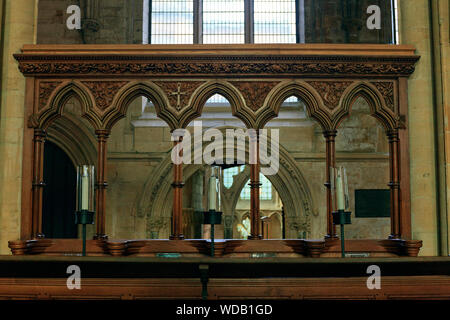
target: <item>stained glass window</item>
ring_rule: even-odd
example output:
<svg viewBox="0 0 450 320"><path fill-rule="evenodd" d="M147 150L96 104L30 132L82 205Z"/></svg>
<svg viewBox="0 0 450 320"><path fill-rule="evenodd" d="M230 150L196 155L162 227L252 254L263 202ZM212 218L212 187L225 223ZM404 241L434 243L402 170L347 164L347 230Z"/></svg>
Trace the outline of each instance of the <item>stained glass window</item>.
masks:
<svg viewBox="0 0 450 320"><path fill-rule="evenodd" d="M238 174L240 171L240 167L231 167L233 168L228 168L223 170L223 183L226 188L230 188L232 186L233 182L233 176Z"/></svg>
<svg viewBox="0 0 450 320"><path fill-rule="evenodd" d="M254 0L254 43L296 43L296 19L295 0Z"/></svg>
<svg viewBox="0 0 450 320"><path fill-rule="evenodd" d="M153 0L151 3L151 8L152 12L151 17L151 44L189 44L193 43L193 0Z"/></svg>
<svg viewBox="0 0 450 320"><path fill-rule="evenodd" d="M219 0L203 0L203 43L207 44L234 43L245 43L244 8L244 0L229 0L225 1Z"/></svg>

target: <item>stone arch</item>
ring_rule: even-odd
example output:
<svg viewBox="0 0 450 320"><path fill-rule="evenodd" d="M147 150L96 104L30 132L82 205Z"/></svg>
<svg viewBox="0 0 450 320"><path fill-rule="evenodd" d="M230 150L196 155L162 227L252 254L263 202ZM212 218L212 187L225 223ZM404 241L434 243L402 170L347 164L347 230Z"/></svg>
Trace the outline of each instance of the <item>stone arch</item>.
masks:
<svg viewBox="0 0 450 320"><path fill-rule="evenodd" d="M371 111L371 115L377 119L383 126L386 132L397 128L398 118L386 107L384 98L377 88L372 84L365 81L361 81L353 84L346 89L343 95L340 110L336 115L333 122L334 128L338 128L344 119L350 115L352 106L358 97L362 97L367 103Z"/></svg>
<svg viewBox="0 0 450 320"><path fill-rule="evenodd" d="M70 116L60 118L52 124L53 125L47 129L47 140L53 142L63 150L69 157L74 165L77 166L84 164L89 164L93 165L96 164L97 158L97 150L95 138L84 123L75 117Z"/></svg>
<svg viewBox="0 0 450 320"><path fill-rule="evenodd" d="M329 114L325 110L321 97L313 87L304 81L290 81L288 82L283 82L277 85L269 94L267 100L267 107L264 112L260 115L258 123L258 128L263 128L265 124L277 116L278 116L281 106L286 99L292 96L295 96L300 99L305 103L307 113L309 117L316 120L324 130L329 130L332 125Z"/></svg>
<svg viewBox="0 0 450 320"><path fill-rule="evenodd" d="M193 111L187 115L185 119L182 120L182 128L184 128L193 120L201 115L204 105L209 98L215 94L219 94L226 98L230 104L232 114L243 122L247 128L254 128L256 124L254 116L247 110L244 99L238 89L228 82L226 81L209 81L199 87L194 93L191 99L191 107Z"/></svg>
<svg viewBox="0 0 450 320"><path fill-rule="evenodd" d="M113 107L110 112L105 115L103 123L104 123L104 128L110 130L114 125L118 121L126 116L130 103L135 99L142 96L151 100L154 105L157 115L167 123L172 130L177 128L178 120L175 115L167 111L168 100L161 88L151 82L133 82L122 87L116 95L113 101Z"/></svg>
<svg viewBox="0 0 450 320"><path fill-rule="evenodd" d="M286 217L286 225L292 224L291 228L301 228L309 234L311 231L310 221L313 216L317 216L318 212L313 198L308 183L303 176L297 164L287 150L280 146L279 150L280 166L278 173L267 177L277 191L282 200ZM151 231L149 226L154 224L155 221L161 221L160 226L170 224L171 210L172 210L170 198L172 178L172 164L170 152L167 156L150 174L138 198L137 208L139 217L148 217L147 227L147 234ZM189 164L183 166L183 179L186 181L204 165ZM250 176L240 182L242 188ZM234 198L233 210L235 208L238 199ZM245 150L247 158L249 152L247 144ZM240 190L234 197L239 197Z"/></svg>
<svg viewBox="0 0 450 320"><path fill-rule="evenodd" d="M49 103L49 108L45 109L38 117L34 117L30 119L31 126L37 128L47 129L55 119L61 117L65 106L69 99L73 97L80 103L82 116L88 119L95 129L101 126L100 122L97 116L91 111L94 104L93 99L86 88L80 83L76 81L72 81L67 83L66 83L56 89Z"/></svg>

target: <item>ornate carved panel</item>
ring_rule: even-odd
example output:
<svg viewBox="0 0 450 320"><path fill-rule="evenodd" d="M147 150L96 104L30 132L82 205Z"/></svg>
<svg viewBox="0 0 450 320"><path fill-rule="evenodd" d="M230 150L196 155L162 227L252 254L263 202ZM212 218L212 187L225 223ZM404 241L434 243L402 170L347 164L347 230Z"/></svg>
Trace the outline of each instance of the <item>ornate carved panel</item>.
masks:
<svg viewBox="0 0 450 320"><path fill-rule="evenodd" d="M153 82L163 89L167 96L171 107L178 111L182 110L188 106L190 98L192 94L203 82L199 81L182 81L178 82L172 81L156 81L158 82Z"/></svg>
<svg viewBox="0 0 450 320"><path fill-rule="evenodd" d="M114 98L119 89L123 87L128 81L82 81L83 84L88 87L92 94L95 100L96 105L98 109L103 112L105 110L111 105Z"/></svg>
<svg viewBox="0 0 450 320"><path fill-rule="evenodd" d="M395 112L394 107L394 83L391 81L388 82L384 81L381 81L377 82L372 82L375 86L380 92L384 98L386 106L387 107L392 111Z"/></svg>
<svg viewBox="0 0 450 320"><path fill-rule="evenodd" d="M59 81L40 81L39 84L39 96L38 111L41 111L47 104L50 96L57 86L63 82Z"/></svg>
<svg viewBox="0 0 450 320"><path fill-rule="evenodd" d="M345 90L353 81L308 81L308 84L315 88L320 95L322 99L324 104L328 109L333 110L338 106L341 97Z"/></svg>
<svg viewBox="0 0 450 320"><path fill-rule="evenodd" d="M238 81L233 81L230 83L239 90L243 96L246 104L251 110L255 112L259 110L263 105L265 99L270 91L280 82L270 81L242 81L244 82Z"/></svg>
<svg viewBox="0 0 450 320"><path fill-rule="evenodd" d="M231 74L246 75L274 75L278 74L301 75L335 74L346 75L410 75L414 70L413 60L409 63L397 63L378 61L374 63L358 62L343 62L317 61L295 62L299 57L293 57L282 63L267 62L261 63L252 62L230 63L199 62L167 63L162 62L143 63L121 62L114 61L109 63L77 62L21 62L19 66L20 71L25 74L50 74L54 75L69 74L96 74L109 75L132 74L161 75L217 75L226 76ZM26 57L20 56L15 56L20 60ZM68 56L64 60L71 60ZM91 60L88 56L84 60ZM262 61L268 57L261 57ZM221 61L227 58L222 56ZM287 60L284 56L282 60Z"/></svg>

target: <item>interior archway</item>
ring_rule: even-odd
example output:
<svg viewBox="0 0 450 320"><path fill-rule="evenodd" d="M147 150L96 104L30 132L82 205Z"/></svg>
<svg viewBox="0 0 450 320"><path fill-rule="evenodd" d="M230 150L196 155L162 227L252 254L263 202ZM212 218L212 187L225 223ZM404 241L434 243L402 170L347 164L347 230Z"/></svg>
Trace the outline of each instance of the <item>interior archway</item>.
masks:
<svg viewBox="0 0 450 320"><path fill-rule="evenodd" d="M286 225L289 225L286 231L286 238L298 238L298 232L312 233L310 219L318 214L316 207L307 183L302 174L295 161L286 149L280 146L280 167L278 173L268 178L271 182L278 192L282 200L286 217ZM146 182L137 205L140 215L145 216L147 220L147 235L157 232L160 238L164 238L169 232L168 226L170 226L171 208L169 199L172 187L171 188L172 179L170 174L172 167L172 160L169 154L158 166L154 171L158 173L157 175L148 175ZM202 169L203 165L190 164L183 167L183 175L185 182L198 171ZM240 182L241 186L239 192L249 178L249 173ZM249 154L248 145L243 151L248 156ZM237 202L236 194L234 198Z"/></svg>

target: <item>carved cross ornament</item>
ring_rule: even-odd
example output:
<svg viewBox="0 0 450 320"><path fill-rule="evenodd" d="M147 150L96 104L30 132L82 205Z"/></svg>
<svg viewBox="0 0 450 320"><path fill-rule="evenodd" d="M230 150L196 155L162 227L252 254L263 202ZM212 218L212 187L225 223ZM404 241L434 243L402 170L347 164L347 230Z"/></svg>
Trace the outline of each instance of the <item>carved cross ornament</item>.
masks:
<svg viewBox="0 0 450 320"><path fill-rule="evenodd" d="M169 93L171 96L175 95L177 99L176 107L175 107L177 111L180 111L182 109L181 102L181 97L182 95L186 95L189 93L181 91L181 83L178 82L177 85L177 91Z"/></svg>

